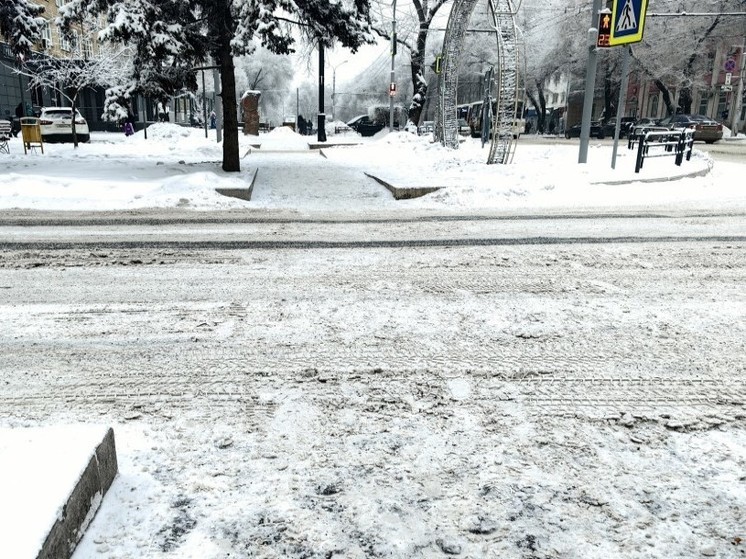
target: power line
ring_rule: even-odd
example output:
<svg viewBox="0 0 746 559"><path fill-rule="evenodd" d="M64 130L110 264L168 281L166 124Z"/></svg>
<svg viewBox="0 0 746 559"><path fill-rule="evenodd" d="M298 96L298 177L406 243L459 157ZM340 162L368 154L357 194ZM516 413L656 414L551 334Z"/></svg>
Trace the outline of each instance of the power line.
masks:
<svg viewBox="0 0 746 559"><path fill-rule="evenodd" d="M682 12L678 13L652 12L647 12L646 16L649 17L706 17L731 16L742 17L746 16L746 12L704 12L694 13Z"/></svg>

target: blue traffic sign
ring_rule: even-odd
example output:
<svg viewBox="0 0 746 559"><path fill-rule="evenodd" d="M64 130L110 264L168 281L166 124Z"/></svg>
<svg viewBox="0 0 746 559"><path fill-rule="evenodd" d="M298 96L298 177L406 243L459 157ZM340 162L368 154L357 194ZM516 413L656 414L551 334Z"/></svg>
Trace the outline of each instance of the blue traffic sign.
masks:
<svg viewBox="0 0 746 559"><path fill-rule="evenodd" d="M614 46L638 42L642 40L646 12L647 8L648 0L613 0L612 16L611 37L609 41L609 46Z"/></svg>

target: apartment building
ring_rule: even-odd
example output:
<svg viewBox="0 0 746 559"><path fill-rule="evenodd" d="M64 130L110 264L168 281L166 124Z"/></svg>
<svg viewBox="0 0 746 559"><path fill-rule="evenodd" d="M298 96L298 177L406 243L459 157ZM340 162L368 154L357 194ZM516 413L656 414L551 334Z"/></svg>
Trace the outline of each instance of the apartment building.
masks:
<svg viewBox="0 0 746 559"><path fill-rule="evenodd" d="M30 88L28 78L15 72L20 68L20 61L12 54L8 45L0 37L0 95L0 117L5 118L15 115L15 110L19 103L23 104L26 114L37 113L42 106L64 106L70 104L59 92L49 88L38 87ZM75 30L72 37L63 36L54 22L59 10L68 0L34 0L45 8L42 17L47 20L41 41L35 45L31 57L47 56L56 58L93 56L97 50L95 35L97 30L94 26L85 29L81 27ZM92 88L81 93L77 101L78 108L93 130L104 130L112 128L112 124L104 122L100 118L103 111L104 101L104 91L99 88Z"/></svg>

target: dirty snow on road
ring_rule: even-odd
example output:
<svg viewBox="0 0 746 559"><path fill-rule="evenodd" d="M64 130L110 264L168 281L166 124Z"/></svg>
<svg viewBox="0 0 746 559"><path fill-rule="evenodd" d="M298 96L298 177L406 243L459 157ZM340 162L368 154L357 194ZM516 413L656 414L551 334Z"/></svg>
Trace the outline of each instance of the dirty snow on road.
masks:
<svg viewBox="0 0 746 559"><path fill-rule="evenodd" d="M422 138L386 134L363 144L306 152L289 131L242 141L244 170L237 177L219 171L220 146L198 131L153 124L147 138L104 135L75 151L68 145L51 146L45 155L22 156L12 142L0 203L9 215L45 219L33 210L111 211L132 216L144 208L174 209L181 216L200 209L240 218L237 223L61 227L12 223L0 229L0 426L4 428L98 424L114 427L121 470L73 559L386 558L726 558L746 556L746 368L746 280L743 184L721 180L744 167L699 155L681 170L708 169L705 175L668 182L670 161L646 169L661 182L614 185L607 182L609 145L593 145L589 167L578 170L572 145L520 145L514 167L481 166L478 142L452 154ZM364 170L416 186L445 180L447 188L418 200L396 202ZM218 196L214 187L244 184L257 171L254 198L249 202ZM237 240L278 240L272 247L211 248L210 244ZM22 506L31 509L38 498L31 485ZM350 247L329 247L328 240L352 242ZM397 241L390 246L374 246L370 239Z"/></svg>

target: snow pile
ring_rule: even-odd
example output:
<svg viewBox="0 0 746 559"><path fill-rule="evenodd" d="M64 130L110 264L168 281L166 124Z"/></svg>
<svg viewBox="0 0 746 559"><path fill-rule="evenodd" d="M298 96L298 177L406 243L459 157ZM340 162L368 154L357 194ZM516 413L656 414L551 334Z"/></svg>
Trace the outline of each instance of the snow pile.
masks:
<svg viewBox="0 0 746 559"><path fill-rule="evenodd" d="M268 133L260 136L259 140L263 151L304 151L308 150L308 137L300 135L288 126L281 126L275 128Z"/></svg>
<svg viewBox="0 0 746 559"><path fill-rule="evenodd" d="M743 173L741 164L714 161L700 149L709 147L696 143L692 159L677 167L673 157L649 158L639 174L634 174L635 154L620 141L615 169L611 169L612 146L607 142L590 142L587 164L578 165L578 142L528 137L519 141L510 165L486 165L489 149L478 139L464 138L458 150L448 149L432 141L432 135L419 136L403 132L382 131L370 139L351 133L335 136L320 158L318 151L310 150L308 143L317 141L315 136L302 136L286 126L258 136L239 135L239 153L243 155L240 174L222 172L223 144L217 142L216 131L184 127L171 123L156 123L128 138L119 133L93 133L91 142L75 148L70 144L46 144L44 153L24 155L20 137L10 140L10 155L3 157L5 179L0 187L0 209L77 210L109 210L153 207L210 208L279 208L360 211L406 208L523 210L531 208L648 207L661 204L703 208L746 208L746 189L732 178ZM441 187L438 191L418 199L399 202L365 174L373 175L398 187ZM246 188L259 168L251 203L215 194L215 189Z"/></svg>

